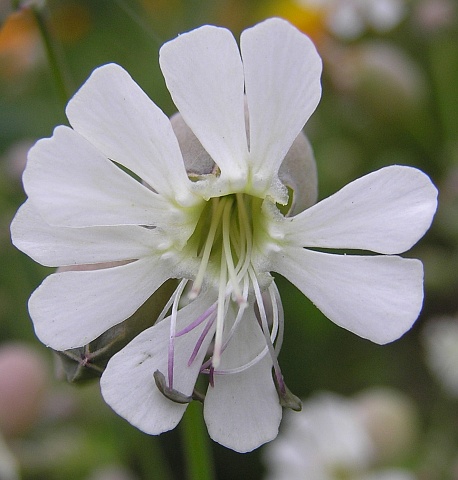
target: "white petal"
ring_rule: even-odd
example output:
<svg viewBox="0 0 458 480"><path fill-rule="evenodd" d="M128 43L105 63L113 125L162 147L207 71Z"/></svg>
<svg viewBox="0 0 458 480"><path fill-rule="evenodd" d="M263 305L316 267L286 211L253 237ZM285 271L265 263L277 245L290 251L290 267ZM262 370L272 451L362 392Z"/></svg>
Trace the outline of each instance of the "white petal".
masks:
<svg viewBox="0 0 458 480"><path fill-rule="evenodd" d="M95 146L108 158L126 167L148 183L159 193L175 198L176 194L183 195L189 191L189 182L184 166L179 146L168 119L162 111L154 104L123 68L114 64L109 64L95 70L83 86L70 101L66 110L67 116L73 128Z"/></svg>
<svg viewBox="0 0 458 480"><path fill-rule="evenodd" d="M247 142L244 114L244 94L243 71L240 55L235 39L228 30L211 26L203 26L164 44L160 51L160 65L172 97L184 120L198 138L205 149L219 166L223 176L237 182L243 181L246 170Z"/></svg>
<svg viewBox="0 0 458 480"><path fill-rule="evenodd" d="M33 205L49 223L62 226L81 227L103 225L136 224L152 225L171 214L169 203L129 176L105 157L80 135L68 127L61 126L56 128L51 138L41 140L30 150L26 169L23 176L24 187Z"/></svg>
<svg viewBox="0 0 458 480"><path fill-rule="evenodd" d="M271 440L277 436L282 411L272 377L272 362L268 354L261 361L241 373L215 376L214 387L209 386L204 404L204 415L208 430L212 439L225 446L239 452L248 452ZM265 340L252 308L249 308L228 346L222 355L219 369L232 368L244 365L254 358L265 346Z"/></svg>
<svg viewBox="0 0 458 480"><path fill-rule="evenodd" d="M158 258L149 257L124 265L100 270L82 271L70 271L49 275L32 295L29 301L29 311L38 337L45 344L57 350L64 350L85 345L113 326L127 319L149 298L164 281L173 276L169 265L162 264Z"/></svg>
<svg viewBox="0 0 458 480"><path fill-rule="evenodd" d="M423 267L421 261L393 256L360 256L327 254L298 248L288 248L280 255L272 269L284 276L298 288L331 320L338 325L360 336L379 344L384 344L395 340L409 330L419 315L423 299Z"/></svg>
<svg viewBox="0 0 458 480"><path fill-rule="evenodd" d="M437 191L428 176L415 168L400 166L390 166L369 174L348 184L338 192L301 213L287 222L287 234L292 242L307 247L363 249L383 253L401 253L407 250L421 238L429 227L437 207Z"/></svg>
<svg viewBox="0 0 458 480"><path fill-rule="evenodd" d="M155 231L138 226L120 226L75 228L51 226L45 222L28 200L18 211L11 225L12 240L14 245L42 265L55 267L59 266L88 264L132 260L144 257L151 254L157 242Z"/></svg>
<svg viewBox="0 0 458 480"><path fill-rule="evenodd" d="M321 72L321 60L311 40L286 21L279 19L269 19L243 32L241 36L241 47L245 76L245 86L249 113L250 135L250 161L255 174L255 178L261 182L270 182L278 172L279 167L290 147L319 102L321 94L320 78Z"/></svg>
<svg viewBox="0 0 458 480"><path fill-rule="evenodd" d="M167 377L170 324L170 317L143 332L110 360L101 379L102 394L105 400L116 412L142 431L156 435L174 428L180 420L187 406L168 400L157 388L153 375L157 369ZM189 367L187 364L199 336L205 327L205 322L188 333L175 339L174 376L174 388L186 395L191 395L201 366L212 336L212 332L207 336L194 362ZM206 310L214 299L204 295L181 310L178 315L177 324L178 330L185 327Z"/></svg>

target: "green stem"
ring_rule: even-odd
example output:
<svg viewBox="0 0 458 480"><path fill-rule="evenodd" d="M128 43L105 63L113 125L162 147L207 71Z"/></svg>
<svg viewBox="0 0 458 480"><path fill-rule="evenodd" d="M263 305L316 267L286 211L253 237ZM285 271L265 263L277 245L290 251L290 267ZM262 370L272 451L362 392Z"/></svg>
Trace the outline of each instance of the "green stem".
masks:
<svg viewBox="0 0 458 480"><path fill-rule="evenodd" d="M189 404L182 421L182 430L186 463L187 480L211 480L215 479L213 462L210 441L204 424L201 403L194 401Z"/></svg>
<svg viewBox="0 0 458 480"><path fill-rule="evenodd" d="M65 105L70 97L70 92L63 72L62 63L59 58L58 52L55 43L54 43L43 15L40 9L36 7L32 7L31 9L38 27L45 49L51 71L55 81L59 96L64 105Z"/></svg>

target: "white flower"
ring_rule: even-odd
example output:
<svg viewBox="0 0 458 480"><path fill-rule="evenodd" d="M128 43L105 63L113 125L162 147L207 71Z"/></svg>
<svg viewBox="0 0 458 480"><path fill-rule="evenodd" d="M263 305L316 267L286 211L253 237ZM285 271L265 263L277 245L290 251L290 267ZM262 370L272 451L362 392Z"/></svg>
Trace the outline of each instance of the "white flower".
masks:
<svg viewBox="0 0 458 480"><path fill-rule="evenodd" d="M50 275L33 294L28 305L38 338L54 349L63 350L83 346L131 315L169 278L182 279L169 303L170 315L143 332L111 359L101 379L102 395L115 411L146 433L157 434L176 427L191 396L199 373L208 373L209 384L204 405L204 415L211 438L237 451L248 451L276 437L281 416L279 397L285 404L290 398L277 362L283 331L283 318L280 297L270 272L278 272L290 280L335 323L377 343L392 342L410 328L421 310L423 294L422 262L391 255L406 251L427 231L435 211L437 191L427 176L413 168L397 166L384 168L351 183L333 196L292 217L282 216L278 206L287 203L288 194L278 172L285 156L319 101L321 62L311 41L284 20L270 19L242 32L240 52L229 30L205 25L163 45L159 60L170 93L183 118L216 166L208 175L199 170L188 178L179 144L169 120L120 66L108 65L97 69L68 104L67 113L72 128L57 126L52 138L39 141L31 150L23 179L28 198L12 224L13 243L43 265L56 266L123 262L111 268L61 272ZM339 255L317 251L314 247L368 250L388 255ZM312 156L305 139L305 156ZM249 126L244 122L247 108Z"/></svg>

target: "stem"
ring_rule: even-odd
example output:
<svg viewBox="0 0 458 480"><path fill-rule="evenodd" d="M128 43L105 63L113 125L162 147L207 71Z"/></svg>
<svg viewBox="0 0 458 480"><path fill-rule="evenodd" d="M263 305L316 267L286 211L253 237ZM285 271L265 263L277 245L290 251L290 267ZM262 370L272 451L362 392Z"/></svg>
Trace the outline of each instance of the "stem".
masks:
<svg viewBox="0 0 458 480"><path fill-rule="evenodd" d="M60 99L65 105L70 97L70 92L63 71L62 62L60 61L56 46L50 34L45 20L39 8L33 6L31 9L39 30L45 49L51 71L55 81Z"/></svg>
<svg viewBox="0 0 458 480"><path fill-rule="evenodd" d="M187 480L212 480L215 478L213 461L210 442L203 420L202 412L202 408L199 402L191 402L188 406L181 423L184 443L184 451L186 463Z"/></svg>

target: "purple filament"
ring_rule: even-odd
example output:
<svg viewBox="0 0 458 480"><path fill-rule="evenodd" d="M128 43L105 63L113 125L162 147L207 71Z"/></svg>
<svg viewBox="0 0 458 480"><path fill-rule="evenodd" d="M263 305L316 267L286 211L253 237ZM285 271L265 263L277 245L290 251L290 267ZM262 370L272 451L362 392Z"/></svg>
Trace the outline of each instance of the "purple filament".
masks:
<svg viewBox="0 0 458 480"><path fill-rule="evenodd" d="M210 307L195 320L190 324L186 327L177 333L176 332L175 337L178 337L190 332L204 321L213 313L214 313L217 307L217 303L216 302Z"/></svg>
<svg viewBox="0 0 458 480"><path fill-rule="evenodd" d="M200 336L188 361L188 366L190 366L196 357L204 340L212 326L214 322L215 318L215 316L213 316L208 322Z"/></svg>

